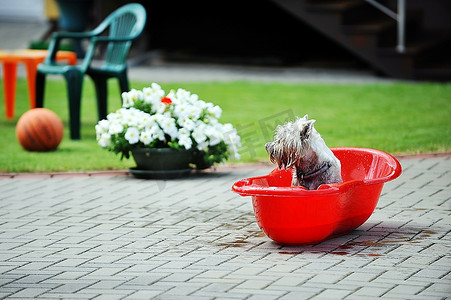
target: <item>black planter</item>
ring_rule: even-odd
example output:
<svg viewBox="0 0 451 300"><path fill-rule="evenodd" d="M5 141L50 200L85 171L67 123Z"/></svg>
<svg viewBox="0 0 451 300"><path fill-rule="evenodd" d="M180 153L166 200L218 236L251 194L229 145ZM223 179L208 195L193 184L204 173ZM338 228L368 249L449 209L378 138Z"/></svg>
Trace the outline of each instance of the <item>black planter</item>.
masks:
<svg viewBox="0 0 451 300"><path fill-rule="evenodd" d="M132 150L132 155L137 165L135 168L130 169L130 171L134 176L139 178L162 179L176 178L188 175L192 170L189 165L192 158L192 152L188 150L178 150L170 148L141 148Z"/></svg>
<svg viewBox="0 0 451 300"><path fill-rule="evenodd" d="M192 156L192 162L196 165L196 169L199 170L204 170L210 168L212 165L212 163L208 162L204 159L205 153L204 151L199 151L195 150L197 151L193 151Z"/></svg>

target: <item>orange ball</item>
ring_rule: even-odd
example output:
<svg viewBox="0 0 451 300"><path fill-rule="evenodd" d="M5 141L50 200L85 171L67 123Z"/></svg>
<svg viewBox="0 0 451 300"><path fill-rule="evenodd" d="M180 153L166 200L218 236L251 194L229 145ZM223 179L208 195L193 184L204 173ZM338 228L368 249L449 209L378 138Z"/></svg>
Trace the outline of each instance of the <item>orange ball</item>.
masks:
<svg viewBox="0 0 451 300"><path fill-rule="evenodd" d="M16 126L16 136L19 142L25 150L32 151L51 151L57 149L63 137L63 124L61 120L53 111L43 108L36 108L26 112L20 117Z"/></svg>

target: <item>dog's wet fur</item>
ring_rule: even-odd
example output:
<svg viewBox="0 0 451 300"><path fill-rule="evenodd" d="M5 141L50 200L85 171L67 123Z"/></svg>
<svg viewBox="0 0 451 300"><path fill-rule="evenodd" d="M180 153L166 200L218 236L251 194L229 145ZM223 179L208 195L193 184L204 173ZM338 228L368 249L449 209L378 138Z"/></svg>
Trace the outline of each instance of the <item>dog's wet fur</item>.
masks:
<svg viewBox="0 0 451 300"><path fill-rule="evenodd" d="M276 129L273 142L266 143L265 147L270 157L271 162L276 163L280 169L287 168L285 169L293 168L292 186L301 186L309 190L315 190L322 184L329 184L342 182L341 173L341 163L327 146L322 138L314 127L315 120L308 120L308 115L294 121L279 125Z"/></svg>

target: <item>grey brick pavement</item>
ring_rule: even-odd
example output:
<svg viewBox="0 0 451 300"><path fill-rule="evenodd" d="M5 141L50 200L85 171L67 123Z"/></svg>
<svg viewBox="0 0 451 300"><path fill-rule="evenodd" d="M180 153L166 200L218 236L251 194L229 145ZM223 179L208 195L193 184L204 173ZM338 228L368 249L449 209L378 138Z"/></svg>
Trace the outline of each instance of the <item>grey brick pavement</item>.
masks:
<svg viewBox="0 0 451 300"><path fill-rule="evenodd" d="M442 299L451 296L450 214L451 210L451 158L442 158L401 160L405 172L398 179L385 185L378 207L367 222L349 235L310 246L281 246L268 239L259 229L254 219L250 198L243 198L231 192L231 185L238 179L267 173L269 169L251 168L220 169L216 172L194 176L183 180L157 181L138 180L128 176L98 176L7 178L0 180L0 298L160 299L338 299L368 299L381 296L387 299Z"/></svg>

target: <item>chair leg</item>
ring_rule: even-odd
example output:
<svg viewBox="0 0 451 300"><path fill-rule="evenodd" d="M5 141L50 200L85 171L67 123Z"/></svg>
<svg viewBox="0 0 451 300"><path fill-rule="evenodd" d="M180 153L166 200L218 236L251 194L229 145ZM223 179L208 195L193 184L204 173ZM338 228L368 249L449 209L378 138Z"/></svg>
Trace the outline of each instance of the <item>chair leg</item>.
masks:
<svg viewBox="0 0 451 300"><path fill-rule="evenodd" d="M36 101L35 106L38 107L43 107L44 101L45 83L46 75L43 73L37 72L36 75L36 82L35 91Z"/></svg>
<svg viewBox="0 0 451 300"><path fill-rule="evenodd" d="M129 90L129 84L126 70L123 71L123 72L117 75L118 80L121 93L120 98L121 104L122 106L122 93L130 91Z"/></svg>
<svg viewBox="0 0 451 300"><path fill-rule="evenodd" d="M81 98L83 82L83 74L76 70L72 70L65 73L65 76L67 83L69 102L69 109L70 131L70 135L71 139L76 140L80 139L80 118L81 102Z"/></svg>
<svg viewBox="0 0 451 300"><path fill-rule="evenodd" d="M95 86L97 102L99 120L106 119L107 113L107 77L100 76L99 76L92 77Z"/></svg>
<svg viewBox="0 0 451 300"><path fill-rule="evenodd" d="M129 90L129 84L127 75L127 71L125 70L117 76L119 82L121 93L130 91Z"/></svg>

